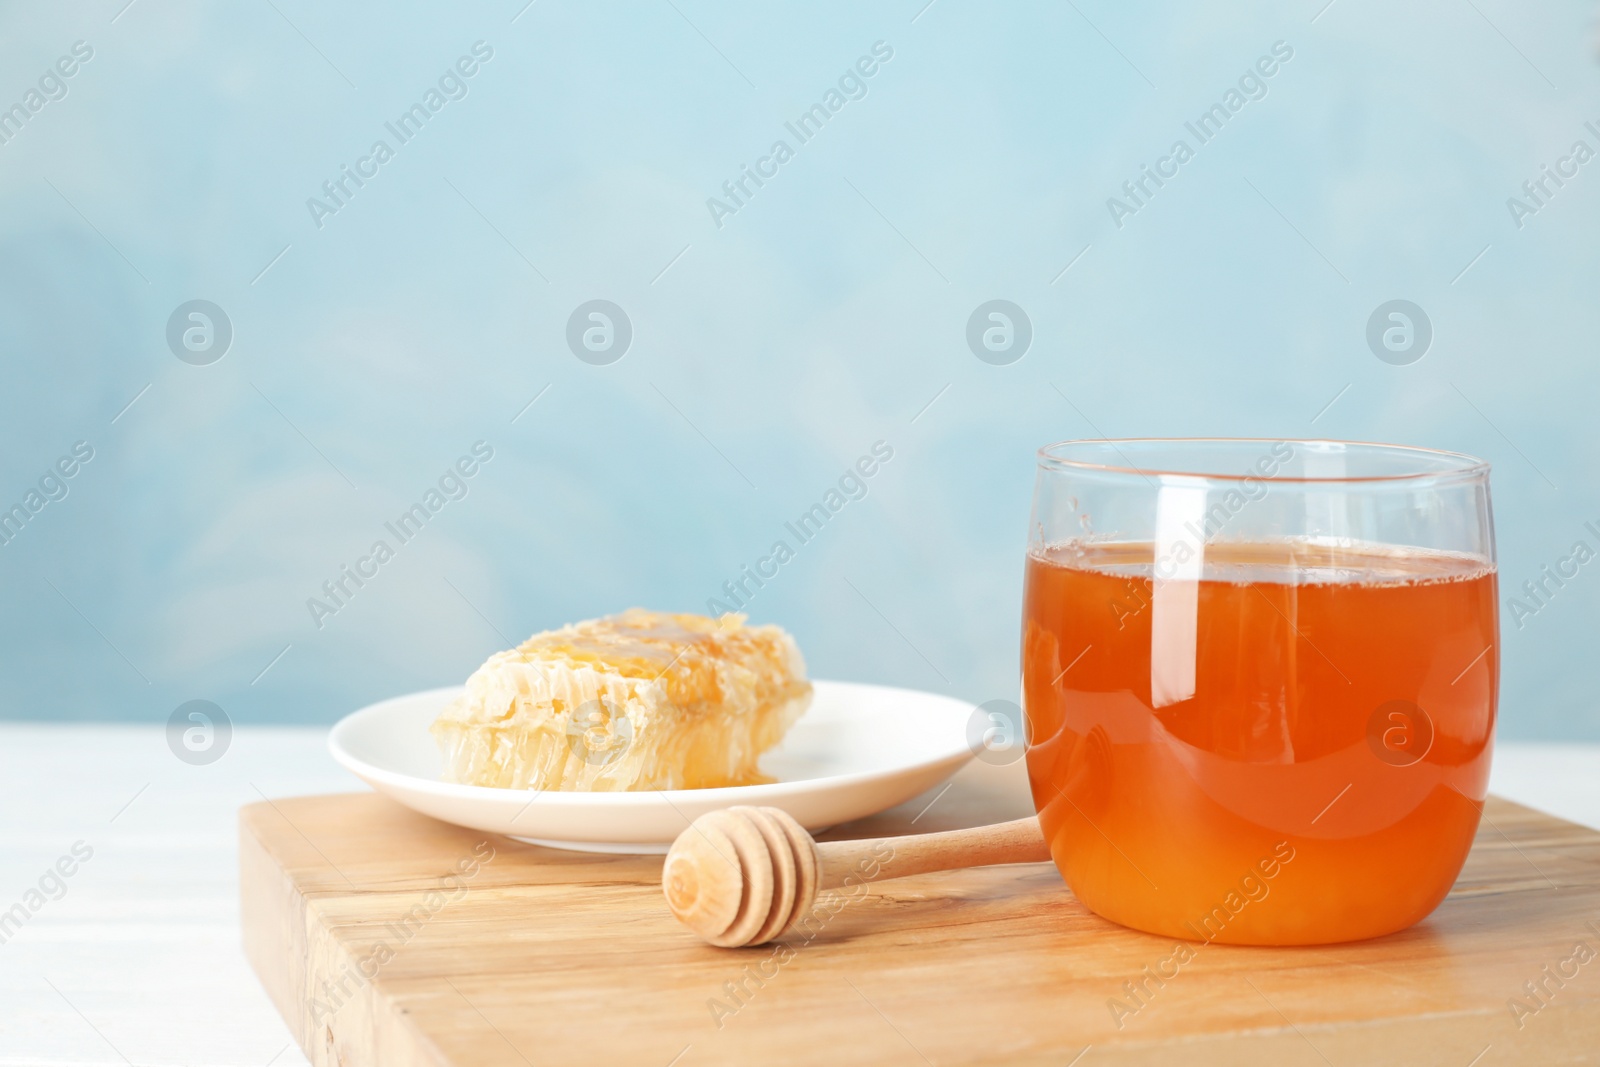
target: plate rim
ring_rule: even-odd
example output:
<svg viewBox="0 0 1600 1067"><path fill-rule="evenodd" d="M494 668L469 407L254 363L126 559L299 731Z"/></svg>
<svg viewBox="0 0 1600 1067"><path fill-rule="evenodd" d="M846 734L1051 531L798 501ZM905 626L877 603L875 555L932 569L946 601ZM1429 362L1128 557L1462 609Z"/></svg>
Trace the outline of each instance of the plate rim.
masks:
<svg viewBox="0 0 1600 1067"><path fill-rule="evenodd" d="M329 754L342 768L370 784L376 779L390 786L447 799L545 808L566 807L602 808L628 805L642 798L665 799L669 804L680 798L701 805L732 806L748 800L777 800L789 795L811 792L820 788L846 788L896 776L934 770L948 764L962 764L976 757L965 739L959 749L892 767L791 781L693 789L606 791L524 790L463 784L430 779L384 768L358 758L344 746L343 736L354 727L354 721L398 701L461 691L465 686L458 684L404 693L368 704L341 717L330 730L326 743ZM812 678L812 684L837 685L905 694L959 704L974 709L978 706L956 696L878 683Z"/></svg>

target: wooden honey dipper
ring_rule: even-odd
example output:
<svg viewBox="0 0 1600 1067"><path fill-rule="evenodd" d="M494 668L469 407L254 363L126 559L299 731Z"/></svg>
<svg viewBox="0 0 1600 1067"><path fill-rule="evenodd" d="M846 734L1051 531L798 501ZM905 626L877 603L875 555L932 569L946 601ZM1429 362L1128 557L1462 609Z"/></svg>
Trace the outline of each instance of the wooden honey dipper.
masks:
<svg viewBox="0 0 1600 1067"><path fill-rule="evenodd" d="M721 947L756 945L773 940L813 909L819 890L841 887L852 873L865 882L973 866L1048 861L1051 857L1035 816L976 828L898 837L818 843L791 815L777 808L740 806L706 813L678 836L667 855L663 869L663 889L672 914L708 942ZM886 859L880 850L886 845L892 850ZM876 864L877 874L864 875Z"/></svg>

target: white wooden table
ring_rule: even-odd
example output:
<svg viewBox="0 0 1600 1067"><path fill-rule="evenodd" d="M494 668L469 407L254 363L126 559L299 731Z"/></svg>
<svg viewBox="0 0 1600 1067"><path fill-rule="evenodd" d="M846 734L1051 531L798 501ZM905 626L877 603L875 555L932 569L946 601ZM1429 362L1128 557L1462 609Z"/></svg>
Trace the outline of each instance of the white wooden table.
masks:
<svg viewBox="0 0 1600 1067"><path fill-rule="evenodd" d="M190 766L173 757L160 728L133 726L56 726L0 724L0 1067L55 1065L187 1065L191 1067L282 1067L307 1063L255 979L239 947L235 815L241 805L267 797L365 788L336 767L325 753L325 729L238 728L224 757L209 766ZM1500 795L1600 829L1600 745L1505 745L1497 752L1492 787ZM93 854L58 883L45 875L79 842ZM6 925L5 913L20 904L28 914L19 930ZM48 892L28 897L44 876Z"/></svg>

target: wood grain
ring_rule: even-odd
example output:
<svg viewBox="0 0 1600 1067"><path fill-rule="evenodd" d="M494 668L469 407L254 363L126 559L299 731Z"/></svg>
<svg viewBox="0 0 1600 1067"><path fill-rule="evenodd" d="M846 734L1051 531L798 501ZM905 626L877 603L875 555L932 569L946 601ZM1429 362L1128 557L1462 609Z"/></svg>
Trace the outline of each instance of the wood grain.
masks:
<svg viewBox="0 0 1600 1067"><path fill-rule="evenodd" d="M725 1064L1066 1064L1456 1065L1593 1063L1600 1054L1600 957L1569 963L1579 942L1600 951L1600 833L1493 799L1462 877L1442 907L1419 927L1376 941L1319 948L1271 949L1199 945L1180 963L1176 943L1113 926L1080 906L1048 863L928 873L822 897L826 914L771 945L729 951L704 944L672 918L661 895L661 857L595 856L544 849L437 823L369 793L252 804L241 812L241 910L248 956L309 1058L318 1065ZM1019 818L1030 810L1022 768L973 764L945 791L822 836L823 840L927 832ZM1526 982L1541 982L1550 993L1530 998Z"/></svg>

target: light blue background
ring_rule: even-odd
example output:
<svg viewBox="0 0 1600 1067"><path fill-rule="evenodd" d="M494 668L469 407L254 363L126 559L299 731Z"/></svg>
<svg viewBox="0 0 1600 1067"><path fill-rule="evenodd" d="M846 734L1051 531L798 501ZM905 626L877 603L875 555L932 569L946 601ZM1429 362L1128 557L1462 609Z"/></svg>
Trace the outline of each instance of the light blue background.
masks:
<svg viewBox="0 0 1600 1067"><path fill-rule="evenodd" d="M8 106L80 38L95 55L0 153L0 505L11 505L78 439L96 456L0 555L0 716L163 721L183 700L214 699L237 721L326 721L378 697L459 681L491 651L539 629L637 604L696 611L878 439L895 458L755 599L751 614L794 631L816 675L898 683L982 700L1015 696L1020 578L1035 446L1099 434L1328 436L1439 445L1492 459L1504 596L1566 552L1600 513L1594 416L1600 161L1592 162L1519 231L1505 202L1600 120L1591 4L1482 0L1115 4L811 4L498 2L347 8L302 0L7 5L0 15L0 105ZM1600 738L1592 633L1600 601L1599 563L1591 564L1520 630L1505 615L1503 736ZM1117 229L1105 203L1280 39L1295 57L1139 214ZM320 630L305 604L479 439L495 459ZM895 54L844 109L720 230L705 203L881 39ZM479 39L494 58L320 230L305 205ZM1012 366L982 364L964 342L967 315L992 297L1016 301L1032 318L1033 347ZM1390 367L1365 346L1367 316L1392 297L1425 307L1437 336L1420 363ZM221 362L195 367L173 357L163 335L174 307L197 297L223 306L236 334ZM624 307L636 336L620 363L590 367L565 347L568 314L596 297Z"/></svg>

